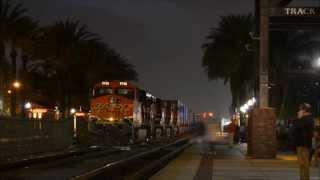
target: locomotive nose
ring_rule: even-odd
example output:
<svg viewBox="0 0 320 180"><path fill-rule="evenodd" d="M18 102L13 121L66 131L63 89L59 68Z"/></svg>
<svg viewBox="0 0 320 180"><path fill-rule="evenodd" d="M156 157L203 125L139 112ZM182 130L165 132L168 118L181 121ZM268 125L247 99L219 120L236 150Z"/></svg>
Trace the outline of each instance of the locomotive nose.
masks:
<svg viewBox="0 0 320 180"><path fill-rule="evenodd" d="M115 98L111 96L110 99L110 103L114 103L115 102Z"/></svg>
<svg viewBox="0 0 320 180"><path fill-rule="evenodd" d="M120 103L120 99L119 98L111 97L110 98L109 100L111 101L109 102L113 104L118 103L116 104Z"/></svg>

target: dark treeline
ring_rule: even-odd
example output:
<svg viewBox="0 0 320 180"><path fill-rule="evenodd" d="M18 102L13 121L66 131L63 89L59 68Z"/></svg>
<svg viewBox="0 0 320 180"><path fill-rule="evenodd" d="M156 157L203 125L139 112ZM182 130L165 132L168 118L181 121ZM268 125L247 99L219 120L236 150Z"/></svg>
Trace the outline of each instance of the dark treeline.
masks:
<svg viewBox="0 0 320 180"><path fill-rule="evenodd" d="M92 88L94 84L100 81L108 79L127 80L137 80L137 74L133 66L122 56L104 42L99 35L89 31L88 27L77 20L69 19L58 21L46 26L40 26L38 21L28 16L27 11L22 4L11 0L0 0L0 99L2 106L1 114L11 115L15 116L17 109L19 114L23 114L23 104L27 101L41 101L45 104L53 105L57 105L63 112L67 112L71 107L88 107L90 94ZM17 90L13 88L12 83L17 80L22 84L21 88Z"/></svg>

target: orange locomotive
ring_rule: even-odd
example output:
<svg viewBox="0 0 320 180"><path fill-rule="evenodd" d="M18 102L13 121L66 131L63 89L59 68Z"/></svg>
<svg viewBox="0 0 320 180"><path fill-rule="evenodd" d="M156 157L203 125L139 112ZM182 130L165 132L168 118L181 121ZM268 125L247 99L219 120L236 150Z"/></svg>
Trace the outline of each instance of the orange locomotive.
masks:
<svg viewBox="0 0 320 180"><path fill-rule="evenodd" d="M118 81L104 81L94 86L93 95L90 102L91 106L91 111L90 120L96 120L96 124L112 125L112 126L125 124L131 127L135 133L135 129L145 129L146 136L150 136L152 123L154 121L150 121L157 116L155 106L156 98L149 93L128 82Z"/></svg>
<svg viewBox="0 0 320 180"><path fill-rule="evenodd" d="M90 103L91 105L91 110L92 118L96 118L99 121L104 123L115 122L119 123L125 119L133 119L133 106L135 97L135 93L137 89L136 87L126 82L120 82L114 81L110 82L105 81L98 84L94 86L93 92L93 96Z"/></svg>
<svg viewBox="0 0 320 180"><path fill-rule="evenodd" d="M146 91L128 82L120 81L104 81L95 85L90 103L91 107L90 120L96 124L102 124L105 126L118 126L127 125L131 130L130 134L132 138L147 139L152 137L161 136L165 134L171 136L179 132L184 130L187 124L190 126L191 118L188 118L189 108L177 100L170 101L166 100L162 100L153 96Z"/></svg>

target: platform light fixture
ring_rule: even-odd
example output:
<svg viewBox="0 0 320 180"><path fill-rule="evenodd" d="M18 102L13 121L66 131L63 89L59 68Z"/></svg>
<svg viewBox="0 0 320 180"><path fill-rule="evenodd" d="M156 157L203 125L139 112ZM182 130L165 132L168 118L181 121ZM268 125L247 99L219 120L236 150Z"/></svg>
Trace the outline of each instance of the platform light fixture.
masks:
<svg viewBox="0 0 320 180"><path fill-rule="evenodd" d="M317 58L316 58L314 62L314 66L317 68L320 68L320 57L319 57Z"/></svg>
<svg viewBox="0 0 320 180"><path fill-rule="evenodd" d="M242 113L246 113L246 110L244 106L242 106L241 108L240 106L240 110Z"/></svg>
<svg viewBox="0 0 320 180"><path fill-rule="evenodd" d="M153 96L149 93L146 93L146 96L150 98Z"/></svg>

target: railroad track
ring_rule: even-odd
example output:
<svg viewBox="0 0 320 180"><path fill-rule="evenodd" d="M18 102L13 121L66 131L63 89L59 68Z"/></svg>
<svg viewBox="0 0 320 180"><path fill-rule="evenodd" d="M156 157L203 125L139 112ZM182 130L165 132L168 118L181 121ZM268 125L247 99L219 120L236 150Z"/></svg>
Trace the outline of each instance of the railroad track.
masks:
<svg viewBox="0 0 320 180"><path fill-rule="evenodd" d="M163 167L172 159L175 157L186 148L190 146L189 139L182 139L177 141L176 141L167 145L163 146L144 152L137 154L133 156L106 164L105 165L77 176L73 177L72 180L97 179L106 179L123 180L121 179L136 180L147 179L156 172Z"/></svg>
<svg viewBox="0 0 320 180"><path fill-rule="evenodd" d="M188 145L188 139L181 139L164 145L163 143L149 145L137 146L130 148L112 148L106 149L100 148L87 152L72 152L65 154L59 154L59 156L52 156L45 158L22 162L7 166L0 166L0 180L5 179L49 179L99 179L103 178L112 179L141 179L142 177L146 177L155 170L160 167L160 165L173 157ZM126 169L125 174L119 169L124 168ZM149 167L147 168L141 168L143 167Z"/></svg>

